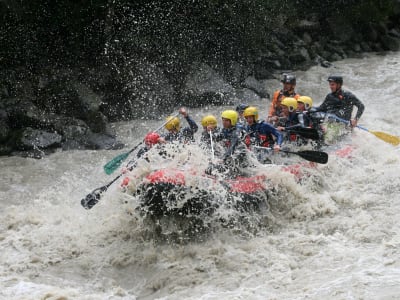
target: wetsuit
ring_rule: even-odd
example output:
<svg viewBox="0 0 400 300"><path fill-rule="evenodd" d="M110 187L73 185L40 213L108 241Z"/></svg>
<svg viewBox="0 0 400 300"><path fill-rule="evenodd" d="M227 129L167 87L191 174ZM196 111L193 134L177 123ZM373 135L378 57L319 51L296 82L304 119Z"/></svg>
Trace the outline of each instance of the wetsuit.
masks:
<svg viewBox="0 0 400 300"><path fill-rule="evenodd" d="M249 147L252 145L266 147L272 147L275 142L273 136L276 138L276 142L280 147L283 141L283 137L281 133L275 128L269 124L268 124L263 121L259 121L251 125L248 125L246 128L245 144Z"/></svg>
<svg viewBox="0 0 400 300"><path fill-rule="evenodd" d="M364 110L364 105L355 95L350 92L344 91L340 88L338 91L328 94L325 99L323 103L315 109L318 111L335 114L336 116L346 120L350 121L352 116L353 106L356 106L358 109L355 118L358 119L360 118Z"/></svg>
<svg viewBox="0 0 400 300"><path fill-rule="evenodd" d="M287 97L291 97L297 99L301 96L293 90L289 91L283 91L282 89L274 92L273 98L271 102L270 107L268 114L268 117L277 116L281 115L280 114L280 101Z"/></svg>

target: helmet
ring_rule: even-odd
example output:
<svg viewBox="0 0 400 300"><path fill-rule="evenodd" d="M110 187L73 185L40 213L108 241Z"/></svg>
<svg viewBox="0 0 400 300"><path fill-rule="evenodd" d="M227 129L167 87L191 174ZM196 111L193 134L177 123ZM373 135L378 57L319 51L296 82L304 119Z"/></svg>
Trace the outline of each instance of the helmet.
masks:
<svg viewBox="0 0 400 300"><path fill-rule="evenodd" d="M236 108L237 113L238 112L243 112L247 107L248 109L249 105L243 103L239 104Z"/></svg>
<svg viewBox="0 0 400 300"><path fill-rule="evenodd" d="M221 117L227 119L229 119L231 121L231 125L234 126L235 126L238 120L238 113L236 111L232 110L226 110L222 112Z"/></svg>
<svg viewBox="0 0 400 300"><path fill-rule="evenodd" d="M296 85L296 76L293 74L288 74L284 73L283 75L282 73L282 77L281 82L284 83L289 83L295 85Z"/></svg>
<svg viewBox="0 0 400 300"><path fill-rule="evenodd" d="M287 97L282 100L281 105L288 107L290 113L296 110L297 108L297 100L295 98Z"/></svg>
<svg viewBox="0 0 400 300"><path fill-rule="evenodd" d="M343 77L339 75L330 75L327 80L329 82L334 82L339 84L343 84Z"/></svg>
<svg viewBox="0 0 400 300"><path fill-rule="evenodd" d="M170 116L166 118L167 121L165 125L164 124L165 129L169 130L179 130L180 128L180 121L178 117L177 117Z"/></svg>
<svg viewBox="0 0 400 300"><path fill-rule="evenodd" d="M252 106L249 107L244 110L243 116L246 117L250 116L254 116L254 120L257 121L259 117L259 113L257 108Z"/></svg>
<svg viewBox="0 0 400 300"><path fill-rule="evenodd" d="M304 103L305 107L306 110L310 109L312 106L313 105L313 101L311 97L307 96L301 96L297 99L297 103L298 102Z"/></svg>
<svg viewBox="0 0 400 300"><path fill-rule="evenodd" d="M206 115L208 116L203 117L201 123L203 127L205 127L209 125L217 126L217 120L215 116L211 115Z"/></svg>
<svg viewBox="0 0 400 300"><path fill-rule="evenodd" d="M144 141L146 145L152 146L158 143L160 136L158 133L154 132L150 132L145 136Z"/></svg>

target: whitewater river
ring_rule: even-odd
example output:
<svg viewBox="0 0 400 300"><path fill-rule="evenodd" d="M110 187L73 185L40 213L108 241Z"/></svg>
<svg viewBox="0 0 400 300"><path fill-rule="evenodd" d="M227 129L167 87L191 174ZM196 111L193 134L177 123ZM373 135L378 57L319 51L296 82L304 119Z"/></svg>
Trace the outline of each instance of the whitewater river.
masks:
<svg viewBox="0 0 400 300"><path fill-rule="evenodd" d="M177 243L156 240L147 235L145 225L135 213L128 215L126 206L122 205L124 197L115 184L92 210L84 210L79 201L93 189L110 181L118 172L108 177L102 171L102 166L122 151L81 151L59 152L40 160L12 157L0 157L0 299L350 299L400 299L400 150L365 131L355 129L352 136L354 148L351 159L330 154L328 164L318 166L302 184L297 184L292 175L275 173L277 194L270 204L271 213L250 231L220 228L202 240ZM329 91L326 79L330 73L344 74L346 88L356 94L367 106L360 123L368 128L400 136L400 94L399 90L400 52L383 56L371 54L362 59L349 59L338 62L331 68L314 67L305 72L297 72L299 93L313 97L317 105ZM149 129L160 127L161 121L148 122L138 121L116 125L120 139L128 144L127 150L136 145ZM191 110L193 116L198 122L206 110ZM270 81L270 91L280 86L279 81ZM263 105L262 112L266 113L267 100L255 104ZM216 114L224 108L209 107Z"/></svg>

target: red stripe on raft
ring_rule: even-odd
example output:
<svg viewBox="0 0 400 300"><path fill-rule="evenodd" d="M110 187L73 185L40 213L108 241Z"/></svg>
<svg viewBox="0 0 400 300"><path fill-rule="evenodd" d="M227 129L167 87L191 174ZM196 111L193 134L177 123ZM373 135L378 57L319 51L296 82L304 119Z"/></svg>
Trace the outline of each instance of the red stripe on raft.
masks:
<svg viewBox="0 0 400 300"><path fill-rule="evenodd" d="M252 193L260 191L264 191L266 189L265 184L265 179L266 177L262 175L258 175L260 176L254 176L249 178L243 177L237 177L236 179L232 180L226 180L230 187L231 191L231 192L244 193Z"/></svg>
<svg viewBox="0 0 400 300"><path fill-rule="evenodd" d="M169 183L179 185L185 185L185 177L182 171L176 170L171 170L159 170L155 171L147 176L146 177L147 180L151 183Z"/></svg>
<svg viewBox="0 0 400 300"><path fill-rule="evenodd" d="M336 151L335 152L336 155L343 158L350 158L352 157L352 153L354 149L353 148L352 146L347 146L343 148Z"/></svg>

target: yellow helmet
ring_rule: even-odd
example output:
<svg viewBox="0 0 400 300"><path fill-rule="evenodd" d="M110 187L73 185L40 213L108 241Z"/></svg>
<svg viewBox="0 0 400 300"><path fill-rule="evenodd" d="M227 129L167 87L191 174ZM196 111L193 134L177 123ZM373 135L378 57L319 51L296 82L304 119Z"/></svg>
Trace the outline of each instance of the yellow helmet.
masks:
<svg viewBox="0 0 400 300"><path fill-rule="evenodd" d="M313 103L313 101L311 97L307 96L301 96L296 100L299 102L304 103L305 107L306 110L310 109L312 107Z"/></svg>
<svg viewBox="0 0 400 300"><path fill-rule="evenodd" d="M287 97L282 100L281 105L288 107L290 113L296 110L297 108L297 100L295 98Z"/></svg>
<svg viewBox="0 0 400 300"><path fill-rule="evenodd" d="M221 117L227 119L229 119L231 121L231 125L234 126L235 126L238 120L238 113L236 111L232 110L226 110L222 112Z"/></svg>
<svg viewBox="0 0 400 300"><path fill-rule="evenodd" d="M170 116L166 118L167 123L164 125L165 129L167 129L169 131L173 130L177 130L177 132L180 128L180 121L178 117L177 117Z"/></svg>
<svg viewBox="0 0 400 300"><path fill-rule="evenodd" d="M243 113L243 116L246 117L250 116L254 116L254 120L257 121L259 118L259 112L257 108L253 106L249 106L251 107L246 108Z"/></svg>
<svg viewBox="0 0 400 300"><path fill-rule="evenodd" d="M203 117L201 123L203 127L210 126L208 125L217 126L217 120L215 116L211 115L206 115L208 116Z"/></svg>

